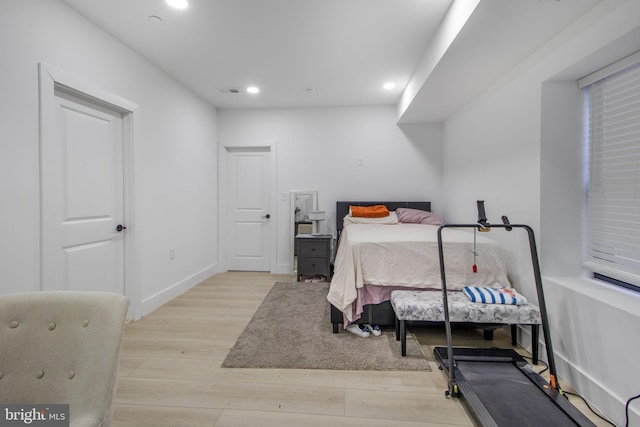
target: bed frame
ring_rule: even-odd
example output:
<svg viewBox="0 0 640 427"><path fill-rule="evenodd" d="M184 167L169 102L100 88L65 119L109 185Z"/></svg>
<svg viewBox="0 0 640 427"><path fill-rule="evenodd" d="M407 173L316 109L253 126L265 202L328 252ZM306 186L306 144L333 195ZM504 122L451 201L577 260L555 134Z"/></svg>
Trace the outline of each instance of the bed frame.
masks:
<svg viewBox="0 0 640 427"><path fill-rule="evenodd" d="M391 211L401 208L410 208L431 211L431 202L427 201L376 201L372 202L366 201L338 201L336 207L336 226L338 242L343 228L343 218L348 214L350 206L361 206L384 205ZM378 304L365 305L360 319L354 323L365 324L374 324L382 326L395 326L395 314L389 300ZM331 304L331 321L334 333L339 333L339 324L343 323L343 313Z"/></svg>

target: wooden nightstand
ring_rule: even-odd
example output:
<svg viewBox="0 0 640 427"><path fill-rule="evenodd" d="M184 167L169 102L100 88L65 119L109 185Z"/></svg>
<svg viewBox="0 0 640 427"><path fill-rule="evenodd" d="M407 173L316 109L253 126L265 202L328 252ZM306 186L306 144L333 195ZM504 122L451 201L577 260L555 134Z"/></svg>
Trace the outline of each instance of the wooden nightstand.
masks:
<svg viewBox="0 0 640 427"><path fill-rule="evenodd" d="M331 257L331 244L333 237L330 235L320 235L300 234L295 237L295 252L297 255L297 281L300 281L300 276L312 276L321 275L325 276L327 281L330 281Z"/></svg>

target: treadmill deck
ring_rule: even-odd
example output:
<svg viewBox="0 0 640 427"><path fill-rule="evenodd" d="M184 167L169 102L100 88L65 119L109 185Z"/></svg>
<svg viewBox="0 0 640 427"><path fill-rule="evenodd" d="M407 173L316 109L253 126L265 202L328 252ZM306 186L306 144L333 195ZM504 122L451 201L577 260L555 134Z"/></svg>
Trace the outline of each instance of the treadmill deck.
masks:
<svg viewBox="0 0 640 427"><path fill-rule="evenodd" d="M525 359L512 349L491 349L453 348L455 380L461 396L480 425L515 426L593 426L594 424L546 381L532 369ZM435 347L434 354L441 367L448 371L448 356L446 347Z"/></svg>

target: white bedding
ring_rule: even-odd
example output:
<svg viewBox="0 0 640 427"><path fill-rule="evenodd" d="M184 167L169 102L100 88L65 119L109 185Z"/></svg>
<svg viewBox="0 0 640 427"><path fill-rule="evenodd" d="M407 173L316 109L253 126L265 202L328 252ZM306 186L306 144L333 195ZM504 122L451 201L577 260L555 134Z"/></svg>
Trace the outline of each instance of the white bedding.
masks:
<svg viewBox="0 0 640 427"><path fill-rule="evenodd" d="M441 289L440 268L437 241L438 226L419 224L399 224L389 225L367 224L352 224L345 227L342 232L334 265L334 273L327 298L332 305L341 310L349 322L361 314L356 312L354 303L358 297L358 290L367 285L429 289ZM479 286L506 287L510 286L507 276L505 259L497 243L478 232L476 236L477 273L473 273L473 232L446 228L442 232L447 282L447 288L451 290L462 290L464 286Z"/></svg>

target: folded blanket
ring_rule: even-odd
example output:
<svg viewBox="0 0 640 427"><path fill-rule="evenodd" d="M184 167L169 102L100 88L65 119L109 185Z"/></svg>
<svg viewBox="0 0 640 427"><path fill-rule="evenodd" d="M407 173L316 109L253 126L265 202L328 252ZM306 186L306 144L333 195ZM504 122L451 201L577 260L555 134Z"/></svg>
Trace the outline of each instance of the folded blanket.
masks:
<svg viewBox="0 0 640 427"><path fill-rule="evenodd" d="M512 288L495 288L471 286L465 286L463 289L464 294L473 302L491 304L524 305L528 303L525 297L519 294Z"/></svg>

